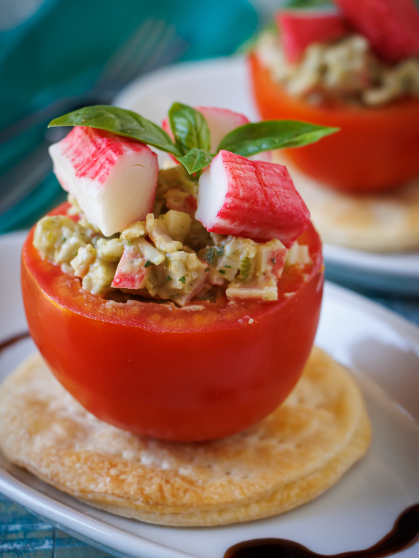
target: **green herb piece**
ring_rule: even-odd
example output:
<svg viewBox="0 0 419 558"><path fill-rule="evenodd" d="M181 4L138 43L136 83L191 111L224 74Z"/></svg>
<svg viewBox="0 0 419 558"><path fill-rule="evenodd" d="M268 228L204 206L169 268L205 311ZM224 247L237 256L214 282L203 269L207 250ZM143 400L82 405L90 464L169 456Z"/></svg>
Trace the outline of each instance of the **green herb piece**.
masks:
<svg viewBox="0 0 419 558"><path fill-rule="evenodd" d="M176 146L181 154L185 155L191 150L195 148L205 151L209 154L210 150L210 133L208 125L204 117L200 112L189 106L176 102L171 107L168 114L170 125L176 141Z"/></svg>
<svg viewBox="0 0 419 558"><path fill-rule="evenodd" d="M232 268L231 267L230 265L224 265L224 267L228 268Z"/></svg>
<svg viewBox="0 0 419 558"><path fill-rule="evenodd" d="M226 271L221 269L220 268L219 273L224 274L226 274Z"/></svg>
<svg viewBox="0 0 419 558"><path fill-rule="evenodd" d="M173 281L172 280L172 279L168 274L166 277L167 282Z"/></svg>
<svg viewBox="0 0 419 558"><path fill-rule="evenodd" d="M204 257L205 261L210 265L213 265L215 256L215 248L211 247L207 249L207 250Z"/></svg>
<svg viewBox="0 0 419 558"><path fill-rule="evenodd" d="M243 280L243 281L247 279L249 275L251 267L251 262L249 257L244 257L241 263L240 270L240 275L239 279Z"/></svg>
<svg viewBox="0 0 419 558"><path fill-rule="evenodd" d="M299 147L315 142L326 136L337 132L338 128L325 127L303 122L293 121L272 121L246 124L234 130L226 135L221 141L216 151L225 150L247 157L254 155L261 152L282 148Z"/></svg>
<svg viewBox="0 0 419 558"><path fill-rule="evenodd" d="M195 147L190 150L187 154L182 157L178 157L178 161L186 168L189 174L193 174L200 171L211 163L213 156L209 153L201 149Z"/></svg>
<svg viewBox="0 0 419 558"><path fill-rule="evenodd" d="M147 268L152 265L154 265L153 262L152 262L148 260L147 260L144 265L145 268Z"/></svg>
<svg viewBox="0 0 419 558"><path fill-rule="evenodd" d="M217 254L220 256L222 256L224 253L224 247L221 247L221 248L217 250Z"/></svg>
<svg viewBox="0 0 419 558"><path fill-rule="evenodd" d="M209 268L207 268L206 267L205 272L208 272L209 270Z"/></svg>
<svg viewBox="0 0 419 558"><path fill-rule="evenodd" d="M185 276L183 276L178 280L181 282L184 284L185 284L186 280Z"/></svg>
<svg viewBox="0 0 419 558"><path fill-rule="evenodd" d="M275 258L271 258L271 262L275 265L276 263L276 259Z"/></svg>
<svg viewBox="0 0 419 558"><path fill-rule="evenodd" d="M132 111L111 106L101 105L96 105L79 109L53 120L48 127L65 126L85 126L104 130L137 140L177 156L183 155L174 144L169 135L160 127L136 113Z"/></svg>

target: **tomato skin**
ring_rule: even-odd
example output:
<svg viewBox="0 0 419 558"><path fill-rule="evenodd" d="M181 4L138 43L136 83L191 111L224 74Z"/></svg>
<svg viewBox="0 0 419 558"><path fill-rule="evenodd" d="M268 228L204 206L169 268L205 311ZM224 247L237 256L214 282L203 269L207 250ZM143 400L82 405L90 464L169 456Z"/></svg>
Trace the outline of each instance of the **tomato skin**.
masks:
<svg viewBox="0 0 419 558"><path fill-rule="evenodd" d="M304 121L341 128L339 132L314 144L300 148L284 150L285 157L302 171L313 178L338 190L357 192L369 192L395 189L404 185L409 180L419 175L419 99L409 98L394 102L384 108L362 108L345 105L325 106L313 106L299 99L288 96L282 88L271 79L268 69L262 66L254 53L249 59L249 63L254 96L261 116L264 120L279 119L288 119Z"/></svg>
<svg viewBox="0 0 419 558"><path fill-rule="evenodd" d="M311 349L318 323L322 295L323 271L320 240L313 227L304 233L314 263L297 272L295 267L285 275L279 301L271 303L223 304L203 303L204 309L198 311L172 308L154 303L112 303L82 290L79 279L62 273L59 267L43 260L33 245L33 229L28 236L22 253L22 286L25 309L31 334L42 355L57 378L81 404L99 418L126 430L168 440L189 441L212 439L238 432L260 420L279 405L293 388L299 377ZM296 294L290 297L284 295L294 290ZM54 212L63 212L65 205Z"/></svg>

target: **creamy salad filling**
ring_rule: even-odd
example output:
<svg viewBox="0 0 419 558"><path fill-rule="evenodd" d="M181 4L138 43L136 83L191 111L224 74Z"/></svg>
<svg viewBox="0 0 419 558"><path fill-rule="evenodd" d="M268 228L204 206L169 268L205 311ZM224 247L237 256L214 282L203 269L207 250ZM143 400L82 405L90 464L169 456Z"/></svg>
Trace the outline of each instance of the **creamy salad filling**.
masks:
<svg viewBox="0 0 419 558"><path fill-rule="evenodd" d="M287 63L278 35L272 31L265 31L260 37L256 46L256 54L263 65L270 69L272 78L283 86L289 95L303 98L315 105L329 98L343 98L349 101L371 107L381 106L406 95L419 96L419 58L410 58L392 66L381 61L373 53L367 40L359 35L352 35L330 43L317 43L309 46L298 64Z"/></svg>
<svg viewBox="0 0 419 558"><path fill-rule="evenodd" d="M64 272L80 278L84 289L96 295L110 296L117 290L133 295L156 300L171 300L180 307L192 300L215 300L224 293L229 299L271 301L278 299L278 283L285 266L296 265L303 266L311 262L307 246L296 243L288 251L279 240L273 239L266 243L257 243L250 239L209 233L194 217L196 207L197 183L192 180L181 166L160 171L153 213L149 213L144 221L135 222L119 234L107 238L86 220L75 199L69 197L70 207L67 215L47 216L40 220L35 228L34 244L43 258L61 266Z"/></svg>

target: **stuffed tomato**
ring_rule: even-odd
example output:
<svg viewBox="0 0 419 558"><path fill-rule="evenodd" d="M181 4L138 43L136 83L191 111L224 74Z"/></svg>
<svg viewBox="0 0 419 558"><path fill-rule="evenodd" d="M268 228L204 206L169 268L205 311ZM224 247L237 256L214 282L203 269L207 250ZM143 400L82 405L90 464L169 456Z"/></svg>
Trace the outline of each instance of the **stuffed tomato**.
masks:
<svg viewBox="0 0 419 558"><path fill-rule="evenodd" d="M312 346L318 322L323 282L321 242L310 222L309 212L284 166L242 156L234 151L249 150L253 154L288 140L289 123L249 124L236 128L246 117L223 110L209 108L211 127L199 111L176 103L169 114L173 137L138 114L112 107L88 107L59 119L59 123L76 125L69 135L50 149L57 178L69 195L69 201L39 220L24 244L22 263L22 291L30 333L57 380L87 409L102 420L131 432L176 441L206 440L234 434L264 418L287 397L300 376ZM314 141L334 131L304 123L291 123L296 141ZM158 170L157 156L146 144L163 148L183 164ZM223 130L221 144L211 152L210 131L216 136L219 124ZM117 134L101 126L112 126L117 122ZM123 128L129 121L129 134ZM198 143L191 148L191 137ZM224 141L230 150L220 147Z"/></svg>
<svg viewBox="0 0 419 558"><path fill-rule="evenodd" d="M329 106L318 106L310 104L301 99L290 96L279 84L273 81L267 68L262 65L255 55L251 55L249 60L254 97L261 116L264 120L281 119L303 120L340 128L339 133L318 143L297 149L286 149L282 152L289 161L305 173L319 181L340 190L359 192L376 191L403 186L409 180L419 175L419 99L410 98L397 101L390 106L374 109L359 107L351 107L344 104Z"/></svg>
<svg viewBox="0 0 419 558"><path fill-rule="evenodd" d="M323 183L337 189L357 192L386 190L403 186L409 180L419 175L419 42L419 9L413 0L374 0L368 3L361 0L335 0L336 8L332 10L312 10L282 9L275 14L276 30L267 30L261 35L249 60L254 96L261 115L264 119L284 119L307 120L316 123L340 128L340 133L318 144L285 153L287 159L302 171Z"/></svg>
<svg viewBox="0 0 419 558"><path fill-rule="evenodd" d="M77 277L68 276L57 266L42 259L33 244L33 231L29 234L23 250L22 269L22 286L25 309L31 335L53 373L66 389L87 409L99 418L126 430L165 439L190 441L217 438L238 432L260 420L279 405L291 391L299 378L312 346L318 322L322 295L323 273L320 239L311 226L300 238L300 242L308 245L312 262L303 267L291 267L285 270L280 283L278 301L268 303L250 302L231 305L225 299L217 302L198 302L189 309L148 302L135 301L122 303L106 300L83 290ZM63 212L64 205L56 211Z"/></svg>

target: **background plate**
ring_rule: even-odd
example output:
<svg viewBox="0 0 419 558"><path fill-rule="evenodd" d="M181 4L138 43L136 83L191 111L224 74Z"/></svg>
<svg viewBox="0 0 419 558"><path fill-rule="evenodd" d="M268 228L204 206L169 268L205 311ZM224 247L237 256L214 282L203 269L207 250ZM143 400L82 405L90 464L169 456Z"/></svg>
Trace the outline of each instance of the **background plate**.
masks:
<svg viewBox="0 0 419 558"><path fill-rule="evenodd" d="M288 513L269 519L231 526L212 528L174 528L160 527L121 518L95 509L43 483L27 472L12 465L0 456L0 492L66 532L116 555L146 558L221 558L229 546L241 541L255 538L274 537L293 539L318 552L328 554L364 548L372 545L391 529L395 519L402 510L419 500L419 427L410 416L408 411L419 420L418 396L419 390L419 329L398 316L363 298L341 288L327 284L322 315L316 342L345 365L363 369L368 375L357 377L365 394L373 426L373 444L367 456L347 473L340 482L314 501ZM25 233L17 233L0 237L0 282L0 337L1 341L27 328L20 296L19 272L20 252ZM0 379L4 378L20 362L34 350L33 342L27 339L10 348L0 356ZM419 544L398 555L404 558L418 556ZM383 389L399 404L393 403ZM397 404L403 405L407 411L400 409Z"/></svg>
<svg viewBox="0 0 419 558"><path fill-rule="evenodd" d="M180 64L157 71L135 81L119 94L113 104L136 111L153 121L159 124L166 115L168 109L175 100L194 106L213 106L225 108L243 113L256 122L259 118L251 96L251 89L245 59L241 57L228 57L208 61ZM382 255L363 252L325 244L324 251L328 278L355 287L365 287L377 290L412 295L419 294L419 253Z"/></svg>

